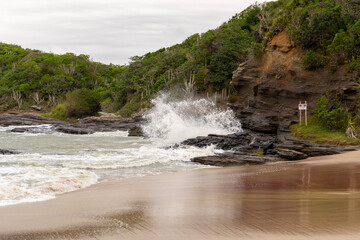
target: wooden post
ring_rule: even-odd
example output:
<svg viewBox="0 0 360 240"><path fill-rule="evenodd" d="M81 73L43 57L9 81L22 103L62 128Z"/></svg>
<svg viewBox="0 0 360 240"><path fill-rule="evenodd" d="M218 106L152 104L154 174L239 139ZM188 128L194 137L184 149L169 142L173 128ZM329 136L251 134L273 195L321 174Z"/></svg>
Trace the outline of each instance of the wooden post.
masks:
<svg viewBox="0 0 360 240"><path fill-rule="evenodd" d="M305 124L307 127L307 101L305 101L306 108L305 111Z"/></svg>
<svg viewBox="0 0 360 240"><path fill-rule="evenodd" d="M299 109L299 113L300 123L300 127L302 124L302 111L303 110ZM301 100L299 104L300 106L301 104Z"/></svg>

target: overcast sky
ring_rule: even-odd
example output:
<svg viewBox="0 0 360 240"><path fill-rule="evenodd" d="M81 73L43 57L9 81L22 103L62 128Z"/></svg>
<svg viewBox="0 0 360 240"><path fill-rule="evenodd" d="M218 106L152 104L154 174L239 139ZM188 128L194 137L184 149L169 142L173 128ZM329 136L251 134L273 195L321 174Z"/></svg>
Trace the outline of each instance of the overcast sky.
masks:
<svg viewBox="0 0 360 240"><path fill-rule="evenodd" d="M93 60L107 63L126 64L131 56L140 55L181 42L194 33L201 33L218 26L229 19L236 13L240 12L255 2L254 0L115 0L9 0L1 3L0 14L0 42L18 44L25 48L38 49L59 54L70 52L90 55Z"/></svg>

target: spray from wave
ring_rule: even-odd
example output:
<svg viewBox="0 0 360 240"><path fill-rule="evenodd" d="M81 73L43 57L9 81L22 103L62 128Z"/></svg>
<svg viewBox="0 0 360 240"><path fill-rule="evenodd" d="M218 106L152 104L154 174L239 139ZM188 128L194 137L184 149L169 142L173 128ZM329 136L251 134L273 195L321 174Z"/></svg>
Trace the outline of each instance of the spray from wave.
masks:
<svg viewBox="0 0 360 240"><path fill-rule="evenodd" d="M178 143L189 138L200 136L206 136L209 134L228 134L242 131L240 120L236 119L233 111L229 109L225 110L222 110L217 107L214 102L204 99L195 100L193 99L188 99L180 101L169 101L169 94L162 94L152 101L154 106L145 116L147 122L143 127L144 133L149 137L157 139L166 144Z"/></svg>

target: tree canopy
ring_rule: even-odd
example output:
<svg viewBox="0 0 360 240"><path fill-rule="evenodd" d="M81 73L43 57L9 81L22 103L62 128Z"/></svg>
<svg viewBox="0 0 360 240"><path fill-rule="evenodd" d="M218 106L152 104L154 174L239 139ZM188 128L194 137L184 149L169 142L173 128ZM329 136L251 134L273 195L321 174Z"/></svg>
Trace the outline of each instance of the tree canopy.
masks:
<svg viewBox="0 0 360 240"><path fill-rule="evenodd" d="M14 96L20 96L23 101L21 108L25 109L38 102L50 107L63 102L67 93L79 89L89 89L98 92L102 110L114 112L131 108L135 111L140 108L149 105L149 101L156 93L193 80L195 90L199 93L211 93L223 91L234 92L230 84L233 72L242 61L258 59L268 41L279 32L286 31L290 37L293 45L306 49L304 68L311 70L331 66L344 65L350 71L360 71L360 5L346 0L279 0L272 2L252 5L217 28L204 33L191 35L181 43L139 56L132 57L129 64L124 66L94 62L88 55L77 55L70 53L59 55L28 49L15 45L0 43L0 111L20 107Z"/></svg>

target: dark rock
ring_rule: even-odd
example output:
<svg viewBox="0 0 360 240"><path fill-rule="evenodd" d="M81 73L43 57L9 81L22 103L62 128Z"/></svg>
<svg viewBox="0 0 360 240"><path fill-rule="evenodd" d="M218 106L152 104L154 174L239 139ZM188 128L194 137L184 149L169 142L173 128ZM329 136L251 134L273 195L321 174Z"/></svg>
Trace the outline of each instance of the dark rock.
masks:
<svg viewBox="0 0 360 240"><path fill-rule="evenodd" d="M22 133L29 131L28 130L28 128L15 128L11 130L11 132Z"/></svg>
<svg viewBox="0 0 360 240"><path fill-rule="evenodd" d="M22 114L17 113L15 114L0 114L0 126L10 126L10 125L14 126L35 125L49 124L54 125L60 125L65 123L60 122L60 121L44 117L34 114L30 114L26 113Z"/></svg>
<svg viewBox="0 0 360 240"><path fill-rule="evenodd" d="M198 137L186 140L181 143L183 145L190 145L200 147L205 147L211 145L217 146L215 148L226 150L231 150L233 154L225 154L207 157L194 158L192 161L208 165L225 166L230 166L246 164L252 164L248 161L253 161L252 165L260 161L267 162L271 161L300 160L310 157L337 154L347 151L359 150L360 147L347 147L328 145L325 144L321 145L298 139L291 137L288 133L284 132L276 135L272 134L265 134L253 131L246 130L246 132L236 133L228 135L219 135L211 134L206 137Z"/></svg>
<svg viewBox="0 0 360 240"><path fill-rule="evenodd" d="M133 136L140 137L144 136L144 134L141 127L139 126L133 126L133 127L129 129L128 133L129 135L127 136Z"/></svg>
<svg viewBox="0 0 360 240"><path fill-rule="evenodd" d="M297 142L293 143L285 142L286 143L281 143L276 145L276 148L284 149L293 150L304 153L305 154L310 157L320 156L327 155L332 155L341 153L345 151L344 147L329 145L321 145L310 143L302 144Z"/></svg>
<svg viewBox="0 0 360 240"><path fill-rule="evenodd" d="M53 133L54 131L54 129L52 128L42 127L38 126L40 127L21 127L12 129L11 132L20 133L31 133L35 134L40 133Z"/></svg>
<svg viewBox="0 0 360 240"><path fill-rule="evenodd" d="M274 147L274 143L272 142L270 143L264 147L263 151L264 153L264 155L267 155L270 151L271 153L271 149L272 151Z"/></svg>
<svg viewBox="0 0 360 240"><path fill-rule="evenodd" d="M0 154L5 155L15 154L19 154L19 152L12 150L0 149Z"/></svg>
<svg viewBox="0 0 360 240"><path fill-rule="evenodd" d="M70 134L93 134L95 131L91 129L81 128L74 127L70 126L61 126L55 129L59 132Z"/></svg>
<svg viewBox="0 0 360 240"><path fill-rule="evenodd" d="M278 148L274 150L276 151L276 152L279 156L288 160L300 160L308 158L309 157L305 154L301 152L295 151L296 150L284 149Z"/></svg>
<svg viewBox="0 0 360 240"><path fill-rule="evenodd" d="M208 146L213 145L220 149L226 150L230 150L238 152L246 152L251 153L260 152L264 152L273 147L273 144L278 142L276 135L263 134L255 132L247 131L249 132L241 132L228 135L217 135L211 134L206 137L198 137L186 140L181 143L183 145L187 145L199 147L204 147Z"/></svg>
<svg viewBox="0 0 360 240"><path fill-rule="evenodd" d="M302 149L302 152L306 154L310 157L320 156L329 155L339 154L343 152L343 149L340 147L334 147L336 146L328 147L320 147L313 145L315 146L310 147L306 147Z"/></svg>
<svg viewBox="0 0 360 240"><path fill-rule="evenodd" d="M75 127L85 128L89 128L96 132L115 131L127 131L133 127L134 127L140 124L143 120L141 117L131 118L124 118L117 116L113 116L109 117L89 117L82 119L81 119L76 123L71 125Z"/></svg>

